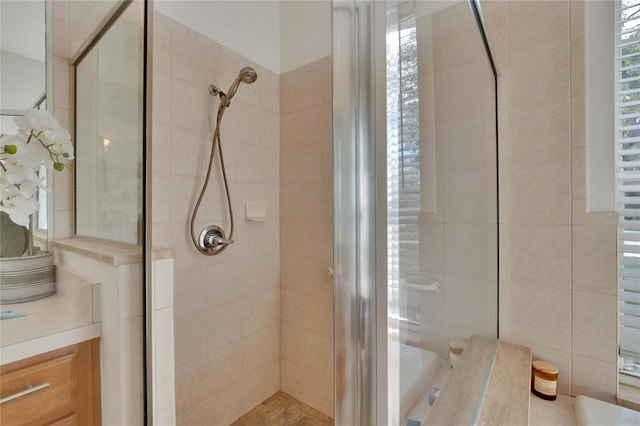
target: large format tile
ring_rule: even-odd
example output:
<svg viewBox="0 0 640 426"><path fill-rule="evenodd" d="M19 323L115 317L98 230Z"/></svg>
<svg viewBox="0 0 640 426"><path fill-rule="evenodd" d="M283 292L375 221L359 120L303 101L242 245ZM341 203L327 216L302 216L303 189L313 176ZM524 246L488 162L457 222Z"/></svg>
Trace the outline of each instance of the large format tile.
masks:
<svg viewBox="0 0 640 426"><path fill-rule="evenodd" d="M618 305L617 296L577 291L573 290L572 295L572 353L614 364L617 360L617 348L616 333L611 331L617 328Z"/></svg>
<svg viewBox="0 0 640 426"><path fill-rule="evenodd" d="M309 332L294 326L283 325L282 326L281 358L321 375L328 376L332 376L333 372L333 340L327 337L315 335Z"/></svg>
<svg viewBox="0 0 640 426"><path fill-rule="evenodd" d="M514 225L510 226L510 239L509 243L510 255L510 278L516 282L527 284L537 284L547 287L566 289L571 288L571 227L567 225Z"/></svg>
<svg viewBox="0 0 640 426"><path fill-rule="evenodd" d="M572 226L573 249L572 256L573 280L573 289L616 295L617 293L617 228L612 226Z"/></svg>
<svg viewBox="0 0 640 426"><path fill-rule="evenodd" d="M515 108L510 111L509 120L509 157L511 165L569 161L571 157L571 130L570 125L571 99L567 98L555 99L541 103Z"/></svg>
<svg viewBox="0 0 640 426"><path fill-rule="evenodd" d="M570 161L565 162L530 165L512 166L510 170L509 182L510 186L510 211L512 224L571 224L571 176Z"/></svg>
<svg viewBox="0 0 640 426"><path fill-rule="evenodd" d="M530 346L541 346L562 351L569 352L571 347L571 291L567 289L558 289L533 285L527 285L516 283L511 286L511 335L512 339L526 344Z"/></svg>
<svg viewBox="0 0 640 426"><path fill-rule="evenodd" d="M616 362L609 363L573 354L572 357L572 395L583 395L609 402L614 403L617 390L618 371Z"/></svg>
<svg viewBox="0 0 640 426"><path fill-rule="evenodd" d="M521 49L513 48L510 44L509 55L509 105L512 109L557 99L570 98L570 71L569 54L570 48L568 35L567 37L549 39L535 44L529 45L527 49Z"/></svg>
<svg viewBox="0 0 640 426"><path fill-rule="evenodd" d="M509 37L509 44L511 48L524 50L532 44L547 40L551 40L569 36L569 1L518 1L516 2L507 2Z"/></svg>

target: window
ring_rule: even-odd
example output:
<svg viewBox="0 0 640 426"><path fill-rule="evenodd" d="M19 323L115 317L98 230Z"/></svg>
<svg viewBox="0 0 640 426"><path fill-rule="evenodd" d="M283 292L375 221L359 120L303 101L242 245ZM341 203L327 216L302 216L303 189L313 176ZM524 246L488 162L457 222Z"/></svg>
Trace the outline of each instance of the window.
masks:
<svg viewBox="0 0 640 426"><path fill-rule="evenodd" d="M418 70L415 14L400 19L398 32L387 40L389 53L388 72L388 118L388 162L389 232L388 236L390 281L399 291L400 302L399 319L407 324L418 325L420 320L420 291L409 289L410 285L420 285L419 256L420 171L419 105L418 96Z"/></svg>
<svg viewBox="0 0 640 426"><path fill-rule="evenodd" d="M621 370L623 374L640 377L640 0L622 0L617 2L616 59L616 203L619 214L618 239L619 332L619 343L620 357L624 360Z"/></svg>

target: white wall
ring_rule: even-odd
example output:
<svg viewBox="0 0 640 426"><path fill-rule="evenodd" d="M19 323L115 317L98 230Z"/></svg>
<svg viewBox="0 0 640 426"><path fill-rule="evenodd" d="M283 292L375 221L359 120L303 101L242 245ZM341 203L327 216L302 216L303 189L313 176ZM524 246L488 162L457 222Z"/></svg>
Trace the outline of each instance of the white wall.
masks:
<svg viewBox="0 0 640 426"><path fill-rule="evenodd" d="M280 72L285 73L312 62L330 55L331 51L331 0L321 0L317 1L280 1L280 49L281 53Z"/></svg>
<svg viewBox="0 0 640 426"><path fill-rule="evenodd" d="M282 74L330 55L331 51L331 0L291 1L216 1L210 2L183 0L158 0L154 2L156 10L205 36L276 73Z"/></svg>
<svg viewBox="0 0 640 426"><path fill-rule="evenodd" d="M228 48L276 73L280 73L280 26L279 5L277 1L214 1L210 2L182 0L159 0L154 2L155 9L165 15Z"/></svg>
<svg viewBox="0 0 640 426"><path fill-rule="evenodd" d="M37 99L44 90L46 81L44 61L37 61L24 56L20 56L8 51L0 50L0 106L4 109L14 109L23 110L29 108Z"/></svg>

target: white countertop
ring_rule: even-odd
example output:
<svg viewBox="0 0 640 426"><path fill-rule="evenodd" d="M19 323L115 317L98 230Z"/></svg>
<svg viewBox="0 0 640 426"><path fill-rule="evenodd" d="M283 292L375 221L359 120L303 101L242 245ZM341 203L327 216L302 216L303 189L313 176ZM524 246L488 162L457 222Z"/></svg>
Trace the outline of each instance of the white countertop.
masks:
<svg viewBox="0 0 640 426"><path fill-rule="evenodd" d="M27 315L23 317L0 320L0 366L5 364L101 336L101 326L99 320L99 285L80 277L57 265L56 270L56 294L36 301L14 304L0 305L0 310L9 310Z"/></svg>

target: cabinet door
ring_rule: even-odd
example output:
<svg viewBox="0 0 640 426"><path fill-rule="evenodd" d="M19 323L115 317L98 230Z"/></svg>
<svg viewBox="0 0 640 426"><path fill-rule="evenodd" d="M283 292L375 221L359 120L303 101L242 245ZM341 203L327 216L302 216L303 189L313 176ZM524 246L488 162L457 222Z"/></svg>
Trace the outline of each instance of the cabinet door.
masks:
<svg viewBox="0 0 640 426"><path fill-rule="evenodd" d="M49 424L48 426L78 426L78 417L75 413L71 415L64 418Z"/></svg>
<svg viewBox="0 0 640 426"><path fill-rule="evenodd" d="M6 365L0 368L0 397L2 401L0 408L0 425L54 425L59 426L80 424L85 425L100 424L99 393L98 339L71 346Z"/></svg>

